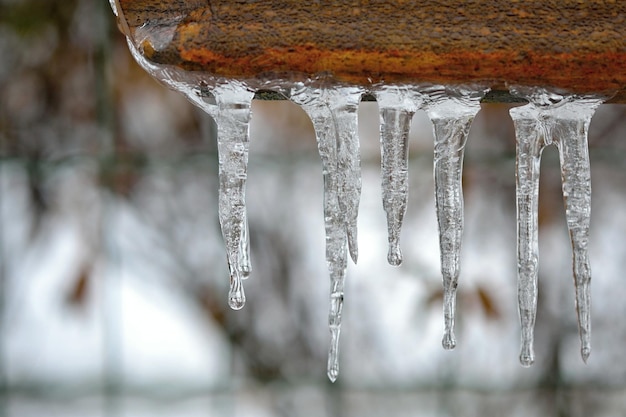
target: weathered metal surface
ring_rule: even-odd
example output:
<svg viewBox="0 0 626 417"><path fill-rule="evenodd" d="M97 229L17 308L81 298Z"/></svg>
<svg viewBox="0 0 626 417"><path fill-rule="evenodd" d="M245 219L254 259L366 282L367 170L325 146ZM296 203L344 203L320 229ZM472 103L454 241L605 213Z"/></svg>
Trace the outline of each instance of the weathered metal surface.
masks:
<svg viewBox="0 0 626 417"><path fill-rule="evenodd" d="M250 78L269 73L300 73L306 76L327 72L339 81L365 85L380 82L409 83L457 83L486 82L494 86L515 84L562 88L578 93L618 92L618 100L623 101L626 84L626 0L452 0L441 1L319 0L118 0L121 21L142 54L151 62L175 65L188 70L203 70L219 76L238 78Z"/></svg>

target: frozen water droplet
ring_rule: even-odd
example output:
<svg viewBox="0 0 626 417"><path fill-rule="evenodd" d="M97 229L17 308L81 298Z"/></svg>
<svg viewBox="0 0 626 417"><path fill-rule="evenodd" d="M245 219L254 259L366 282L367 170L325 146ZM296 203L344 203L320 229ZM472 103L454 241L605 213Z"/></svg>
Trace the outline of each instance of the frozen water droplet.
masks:
<svg viewBox="0 0 626 417"><path fill-rule="evenodd" d="M522 351L520 355L520 364L525 367L530 367L534 362L534 354L532 342L531 340L530 343L522 346Z"/></svg>
<svg viewBox="0 0 626 417"><path fill-rule="evenodd" d="M455 347L454 330L456 291L460 269L460 258L463 228L463 208L462 173L464 150L470 127L474 117L480 109L480 100L487 90L474 88L455 88L436 86L422 92L427 95L426 104L427 113L432 123L435 141L434 158L435 198L439 230L441 263L444 291L444 338L442 343L447 350Z"/></svg>
<svg viewBox="0 0 626 417"><path fill-rule="evenodd" d="M302 107L312 120L315 129L319 152L322 162L324 185L324 217L326 233L326 259L329 270L331 288L329 322L331 334L331 343L329 352L328 373L329 378L334 381L338 374L338 356L344 283L346 274L348 247L350 255L355 263L358 255L356 228L361 187L359 142L357 135L357 111L362 91L353 87L319 88L314 86L302 86L291 91L291 99Z"/></svg>
<svg viewBox="0 0 626 417"><path fill-rule="evenodd" d="M533 336L537 305L539 171L542 150L551 143L555 143L559 151L562 179L562 186L568 227L573 249L573 269L582 359L586 361L590 353L590 300L589 285L591 274L587 250L591 202L591 186L587 136L592 115L604 98L587 96L581 97L555 94L540 88L513 87L512 92L529 100L527 105L509 110L516 130L517 146L517 176L518 248L518 299L521 325L522 351L520 360L525 366L533 362Z"/></svg>
<svg viewBox="0 0 626 417"><path fill-rule="evenodd" d="M452 329L446 329L444 336L442 340L442 345L445 350L451 350L455 348L456 346L456 340Z"/></svg>
<svg viewBox="0 0 626 417"><path fill-rule="evenodd" d="M245 304L246 299L243 284L242 286L241 280L233 279L231 277L231 282L229 292L229 306L234 310L239 310L243 308Z"/></svg>
<svg viewBox="0 0 626 417"><path fill-rule="evenodd" d="M402 255L399 242L403 220L407 207L409 178L408 173L409 133L412 117L422 103L422 96L412 87L405 87L383 86L377 90L376 95L380 111L381 171L383 206L387 216L388 239L389 243L388 262L394 266L399 266L402 262Z"/></svg>

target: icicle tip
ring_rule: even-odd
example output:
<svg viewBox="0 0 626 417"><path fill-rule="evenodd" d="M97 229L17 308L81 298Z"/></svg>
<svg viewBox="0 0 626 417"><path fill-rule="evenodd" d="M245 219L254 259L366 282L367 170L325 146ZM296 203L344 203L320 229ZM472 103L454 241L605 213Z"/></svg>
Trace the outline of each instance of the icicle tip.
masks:
<svg viewBox="0 0 626 417"><path fill-rule="evenodd" d="M398 244L394 245L390 245L387 257L388 263L393 266L399 266L402 264L403 260L403 256L400 248Z"/></svg>
<svg viewBox="0 0 626 417"><path fill-rule="evenodd" d="M531 352L522 352L519 359L522 366L527 368L533 365L534 361L534 354Z"/></svg>
<svg viewBox="0 0 626 417"><path fill-rule="evenodd" d="M445 350L453 350L456 346L456 342L455 337L453 332L446 332L444 335L442 342L442 345Z"/></svg>
<svg viewBox="0 0 626 417"><path fill-rule="evenodd" d="M240 286L238 291L229 291L229 298L228 302L231 309L236 310L240 310L244 307L246 300L245 294L242 286Z"/></svg>
<svg viewBox="0 0 626 417"><path fill-rule="evenodd" d="M335 383L338 377L339 372L338 368L333 367L328 370L327 375L329 379L332 383Z"/></svg>
<svg viewBox="0 0 626 417"><path fill-rule="evenodd" d="M581 356L584 363L587 364L591 352L591 348L589 347L585 347L581 348Z"/></svg>

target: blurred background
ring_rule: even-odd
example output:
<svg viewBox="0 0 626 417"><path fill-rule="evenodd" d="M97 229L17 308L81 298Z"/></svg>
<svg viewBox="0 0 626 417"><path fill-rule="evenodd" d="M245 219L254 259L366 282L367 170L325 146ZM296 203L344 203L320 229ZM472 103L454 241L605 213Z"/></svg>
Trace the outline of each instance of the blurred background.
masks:
<svg viewBox="0 0 626 417"><path fill-rule="evenodd" d="M246 284L248 303L241 312L230 311L227 304L227 266L217 218L217 163L214 122L178 95L157 84L132 59L106 0L0 0L0 417L281 416L617 416L626 414L626 291L622 280L626 265L626 111L625 105L602 105L591 122L590 145L594 196L590 250L593 272L593 351L587 366L580 360L571 269L571 252L564 218L557 150L549 147L543 157L540 205L540 290L536 337L536 364L527 370L518 364L519 332L516 301L515 143L508 105L485 104L474 122L467 147L464 177L466 227L458 301L457 348L449 352L441 349L442 315L438 241L433 196L431 125L423 112L416 113L411 132L410 199L402 237L405 263L399 268L388 266L385 216L381 204L377 103L362 103L359 111L363 161L363 192L359 222L360 261L348 271L339 381L331 385L326 378L328 282L324 253L321 167L310 120L299 107L288 102L253 102L248 195L253 274Z"/></svg>

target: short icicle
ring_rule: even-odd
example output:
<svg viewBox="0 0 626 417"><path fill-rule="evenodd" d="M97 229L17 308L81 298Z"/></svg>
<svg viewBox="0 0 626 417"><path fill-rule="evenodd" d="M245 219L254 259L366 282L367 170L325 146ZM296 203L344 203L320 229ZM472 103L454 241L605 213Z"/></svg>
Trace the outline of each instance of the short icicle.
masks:
<svg viewBox="0 0 626 417"><path fill-rule="evenodd" d="M403 221L407 206L409 183L408 167L409 147L409 133L412 117L421 105L423 100L422 95L409 86L385 86L375 91L380 113L381 171L383 207L387 217L388 240L389 244L387 259L390 265L399 266L402 262L402 254L400 246L400 237Z"/></svg>
<svg viewBox="0 0 626 417"><path fill-rule="evenodd" d="M219 219L225 244L230 274L229 299L229 306L236 311L244 307L246 299L242 281L250 272L247 220L245 204L245 186L246 182L249 144L249 123L251 115L251 102L255 93L243 84L235 81L227 83L220 83L210 90L205 85L201 85L199 96L193 102L201 102L203 109L216 120L218 133L219 179Z"/></svg>
<svg viewBox="0 0 626 417"><path fill-rule="evenodd" d="M545 146L555 143L559 151L562 179L562 185L567 224L573 249L573 269L582 359L586 362L591 352L590 296L589 287L591 273L587 249L589 233L591 198L590 168L587 140L590 121L596 109L603 101L602 97L561 95L538 88L511 88L513 93L529 100L529 104L509 110L516 130L517 146L517 184L518 240L518 298L521 327L521 345L520 362L527 367L534 362L533 343L537 304L538 244L538 215L539 169L541 153Z"/></svg>
<svg viewBox="0 0 626 417"><path fill-rule="evenodd" d="M454 331L456 292L460 270L460 258L463 230L463 207L462 174L464 150L471 124L480 107L480 100L487 91L483 89L473 89L435 86L424 91L427 96L426 110L432 123L435 141L434 156L435 198L439 230L441 263L444 291L443 309L444 313L444 336L442 342L443 347L448 350L456 346Z"/></svg>
<svg viewBox="0 0 626 417"><path fill-rule="evenodd" d="M312 120L315 130L322 164L324 185L324 213L326 236L326 259L329 270L331 291L330 300L329 323L331 336L327 372L329 378L333 383L337 378L339 371L339 342L344 294L344 284L347 267L347 254L349 246L352 259L356 262L357 255L356 236L356 225L361 188L359 141L357 135L357 111L362 92L359 88L347 87L323 88L303 86L292 91L291 99L302 107Z"/></svg>

